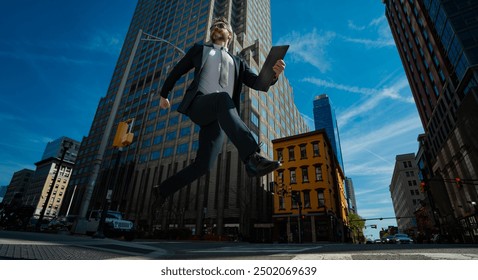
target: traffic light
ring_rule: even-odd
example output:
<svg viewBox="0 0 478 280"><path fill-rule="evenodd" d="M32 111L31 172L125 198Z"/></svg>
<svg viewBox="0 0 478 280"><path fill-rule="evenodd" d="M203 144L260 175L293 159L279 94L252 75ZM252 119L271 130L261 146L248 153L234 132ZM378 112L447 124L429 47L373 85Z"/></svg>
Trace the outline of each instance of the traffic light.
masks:
<svg viewBox="0 0 478 280"><path fill-rule="evenodd" d="M456 186L456 187L460 189L461 188L463 187L463 181L462 183L461 178L457 177L455 178Z"/></svg>
<svg viewBox="0 0 478 280"><path fill-rule="evenodd" d="M420 184L420 190L423 194L426 190L426 184L423 180Z"/></svg>
<svg viewBox="0 0 478 280"><path fill-rule="evenodd" d="M129 125L132 121L128 121L124 122L120 122L118 125L115 136L113 142L113 147L124 147L129 145L132 143L134 134L132 133L130 128Z"/></svg>

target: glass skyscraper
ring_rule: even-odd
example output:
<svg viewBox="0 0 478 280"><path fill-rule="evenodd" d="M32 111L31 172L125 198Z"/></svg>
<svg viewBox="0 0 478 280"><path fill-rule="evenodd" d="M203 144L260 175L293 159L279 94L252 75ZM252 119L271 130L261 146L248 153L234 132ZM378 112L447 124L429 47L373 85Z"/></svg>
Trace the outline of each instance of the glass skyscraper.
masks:
<svg viewBox="0 0 478 280"><path fill-rule="evenodd" d="M190 228L194 234L208 233L222 235L230 231L239 232L245 237L253 235L254 223L270 222L272 207L268 185L275 179L270 175L259 178L248 178L234 146L227 140L213 170L175 194L173 200L164 210L158 222L151 219L152 187L186 166L194 159L198 144L198 128L187 116L179 114L176 110L188 85L193 79L193 71L180 78L170 95L171 109L160 110L158 92L169 70L183 55L175 47L185 51L195 43L209 41L209 28L214 17L224 16L230 21L235 34L229 51L244 58L252 68L259 72L272 44L269 0L238 1L234 0L139 0L134 14L107 93L100 101L88 136L83 139L71 184L79 186L71 211L84 216L87 210L98 209L102 207L107 188L113 189L110 208L124 212L128 219L134 220L140 231L150 232L156 229L164 230L173 227ZM251 129L257 141L263 143L262 150L265 156L273 158L272 139L305 132L307 127L294 103L292 89L284 75L266 94L243 86L241 117ZM134 142L119 154L112 146L115 128L119 121L133 120ZM148 38L148 33L169 43L140 40Z"/></svg>
<svg viewBox="0 0 478 280"><path fill-rule="evenodd" d="M321 95L317 96L313 102L313 109L315 130L325 129L327 135L331 143L334 152L341 167L343 172L345 172L343 163L339 131L334 110L331 102L329 98L325 93Z"/></svg>

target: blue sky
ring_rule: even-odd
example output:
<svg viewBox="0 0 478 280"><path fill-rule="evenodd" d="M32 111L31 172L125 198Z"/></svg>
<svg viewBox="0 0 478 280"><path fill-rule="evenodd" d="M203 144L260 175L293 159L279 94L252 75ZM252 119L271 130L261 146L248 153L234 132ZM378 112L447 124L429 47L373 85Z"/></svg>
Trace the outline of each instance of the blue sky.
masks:
<svg viewBox="0 0 478 280"><path fill-rule="evenodd" d="M312 101L316 95L325 93L329 96L335 108L339 126L346 175L354 180L359 213L363 218L392 217L394 213L388 188L397 154L414 153L418 148L417 137L423 130L384 12L385 7L380 0L350 0L338 1L298 0L271 0L273 44L290 44L289 51L285 59L287 64L285 73L294 90L295 103L306 120L313 127ZM34 162L39 161L47 142L65 135L79 141L88 133L99 99L105 94L137 1L119 0L94 0L72 1L48 0L3 1L0 5L0 107L0 124L3 134L0 140L0 185L8 185L13 173L23 168L35 169ZM377 224L379 228L397 224L394 220L369 221L366 225ZM367 228L365 234L378 237L378 230Z"/></svg>

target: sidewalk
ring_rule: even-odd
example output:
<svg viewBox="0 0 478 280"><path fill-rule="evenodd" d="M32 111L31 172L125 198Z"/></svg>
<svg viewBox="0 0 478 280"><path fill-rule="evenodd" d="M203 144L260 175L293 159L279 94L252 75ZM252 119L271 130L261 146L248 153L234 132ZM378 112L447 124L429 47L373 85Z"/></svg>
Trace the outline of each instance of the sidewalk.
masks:
<svg viewBox="0 0 478 280"><path fill-rule="evenodd" d="M166 251L160 248L131 242L112 239L99 239L86 236L63 234L11 231L0 231L0 260L13 260L17 259L30 260L109 260L113 259L140 260L146 260L155 259L166 254Z"/></svg>

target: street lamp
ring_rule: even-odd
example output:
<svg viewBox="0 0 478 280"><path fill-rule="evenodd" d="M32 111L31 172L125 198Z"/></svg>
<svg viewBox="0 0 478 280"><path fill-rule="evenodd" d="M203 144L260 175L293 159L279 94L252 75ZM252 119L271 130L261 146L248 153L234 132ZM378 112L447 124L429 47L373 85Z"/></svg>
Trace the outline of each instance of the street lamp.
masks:
<svg viewBox="0 0 478 280"><path fill-rule="evenodd" d="M73 146L73 142L65 139L62 143L63 150L57 169L54 177L49 189L38 220L36 224L36 230L39 230L41 226L42 221L44 217L45 212L50 199L53 188L57 180L58 176L60 172L60 169L67 151Z"/></svg>
<svg viewBox="0 0 478 280"><path fill-rule="evenodd" d="M147 37L140 40L145 41L162 42L167 44L173 47L182 54L185 55L185 52L181 49L172 43L162 38L157 37L153 35L143 32L142 33Z"/></svg>

